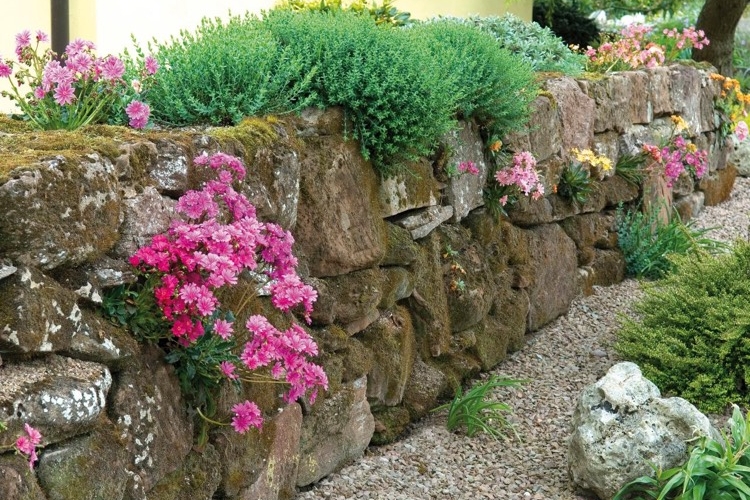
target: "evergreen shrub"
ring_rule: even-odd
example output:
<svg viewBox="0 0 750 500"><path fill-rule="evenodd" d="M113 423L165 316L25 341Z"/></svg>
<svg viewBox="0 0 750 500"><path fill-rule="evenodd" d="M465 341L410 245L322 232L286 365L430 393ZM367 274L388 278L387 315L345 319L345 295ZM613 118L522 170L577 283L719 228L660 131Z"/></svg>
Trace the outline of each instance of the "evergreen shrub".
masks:
<svg viewBox="0 0 750 500"><path fill-rule="evenodd" d="M162 65L157 84L150 90L149 97L153 119L165 124L180 126L203 123L218 125L236 124L244 117L297 110L313 102L314 95L311 91L311 80L314 68L304 67L299 52L278 43L257 17L249 15L242 17L236 16L224 23L219 20L204 19L194 33L182 30L180 35L165 43L152 42L148 47Z"/></svg>
<svg viewBox="0 0 750 500"><path fill-rule="evenodd" d="M750 310L747 305L750 300L750 243L737 241L730 253L715 257L674 257L675 270L662 280L645 285L645 297L635 305L636 318L625 318L619 333L616 348L624 357L637 363L645 375L666 393L683 397L705 412L723 412L730 403L747 406L750 402Z"/></svg>
<svg viewBox="0 0 750 500"><path fill-rule="evenodd" d="M281 46L303 59L306 72L316 72L311 89L315 96L315 104L322 107L342 106L353 125L352 135L361 142L362 153L381 171L388 172L396 169L405 162L430 154L439 137L455 126L454 112L457 100L453 82L444 78L443 61L434 57L429 47L410 30L379 27L371 17L345 11L326 12L273 10L264 17L264 24Z"/></svg>
<svg viewBox="0 0 750 500"><path fill-rule="evenodd" d="M530 111L530 104L537 95L537 87L531 65L499 46L494 36L458 21L450 19L438 19L415 26L409 30L416 40L430 48L433 60L440 61L441 79L451 83L453 95L457 98L457 112L461 118L473 118L490 130L490 135L500 136L510 131L517 130L527 123Z"/></svg>

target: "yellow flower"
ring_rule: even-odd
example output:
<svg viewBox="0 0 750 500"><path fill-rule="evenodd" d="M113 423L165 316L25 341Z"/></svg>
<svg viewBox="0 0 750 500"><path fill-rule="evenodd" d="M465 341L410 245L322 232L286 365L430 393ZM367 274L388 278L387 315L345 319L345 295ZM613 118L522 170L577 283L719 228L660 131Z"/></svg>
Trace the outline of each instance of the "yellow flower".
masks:
<svg viewBox="0 0 750 500"><path fill-rule="evenodd" d="M489 148L491 152L496 152L500 150L503 144L501 140L497 140L490 144Z"/></svg>
<svg viewBox="0 0 750 500"><path fill-rule="evenodd" d="M697 151L697 147L696 145L692 143L688 143L686 146L687 151L691 153L695 153Z"/></svg>
<svg viewBox="0 0 750 500"><path fill-rule="evenodd" d="M712 73L709 75L711 79L721 81L725 79L726 78L722 75L717 73Z"/></svg>
<svg viewBox="0 0 750 500"><path fill-rule="evenodd" d="M681 132L687 129L688 128L688 124L687 123L681 116L677 115L673 115L670 117L675 127L677 132Z"/></svg>

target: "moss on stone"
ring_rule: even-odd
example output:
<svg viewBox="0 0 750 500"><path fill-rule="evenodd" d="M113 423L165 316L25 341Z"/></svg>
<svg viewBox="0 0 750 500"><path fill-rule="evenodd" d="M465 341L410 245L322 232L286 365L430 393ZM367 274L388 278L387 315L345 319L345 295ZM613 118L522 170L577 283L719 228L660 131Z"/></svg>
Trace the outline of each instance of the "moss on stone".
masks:
<svg viewBox="0 0 750 500"><path fill-rule="evenodd" d="M262 118L256 117L244 118L240 123L233 127L225 127L210 129L207 133L208 136L217 141L222 149L231 149L239 155L243 157L246 165L251 163L258 149L269 145L278 138L278 134L273 126L279 123L278 119L271 117Z"/></svg>
<svg viewBox="0 0 750 500"><path fill-rule="evenodd" d="M408 410L400 405L396 407L383 407L373 408L372 412L375 419L375 431L371 440L371 444L378 445L382 445L390 443L396 440L406 429L410 421L410 415Z"/></svg>

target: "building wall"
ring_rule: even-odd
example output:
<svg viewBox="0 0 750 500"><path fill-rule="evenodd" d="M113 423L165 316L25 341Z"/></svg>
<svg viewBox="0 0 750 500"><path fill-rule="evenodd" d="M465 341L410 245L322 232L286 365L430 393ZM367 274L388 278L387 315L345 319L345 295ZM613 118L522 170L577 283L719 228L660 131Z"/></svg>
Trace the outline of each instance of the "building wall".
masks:
<svg viewBox="0 0 750 500"><path fill-rule="evenodd" d="M144 44L155 37L159 40L168 40L171 35L178 35L181 29L193 30L203 17L227 17L228 13L242 14L247 11L258 13L262 10L271 8L277 0L181 0L129 0L121 3L108 0L69 0L70 24L70 39L81 38L95 41L99 55L120 54L124 48L131 46L131 33L140 42ZM531 20L532 0L412 0L396 0L396 7L409 12L416 18L425 18L441 14L459 16L473 14L494 15L511 12L526 20ZM8 2L0 19L0 56L13 58L15 45L13 35L25 29L50 31L50 0L27 0L23 2ZM14 112L17 108L8 100L0 97L0 112ZM8 82L4 79L0 84L0 90L9 90Z"/></svg>
<svg viewBox="0 0 750 500"><path fill-rule="evenodd" d="M512 13L527 21L531 21L533 0L463 0L459 1L451 0L396 0L395 4L400 10L409 11L414 18L422 19L438 15L464 16L472 14L487 15L498 15L508 12Z"/></svg>

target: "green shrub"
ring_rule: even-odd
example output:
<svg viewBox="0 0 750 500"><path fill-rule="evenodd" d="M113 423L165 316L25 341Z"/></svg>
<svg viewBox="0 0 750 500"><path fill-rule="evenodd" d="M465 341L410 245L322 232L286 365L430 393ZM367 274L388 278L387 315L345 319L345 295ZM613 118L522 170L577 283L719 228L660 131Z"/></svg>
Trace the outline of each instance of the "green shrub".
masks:
<svg viewBox="0 0 750 500"><path fill-rule="evenodd" d="M345 11L334 11L326 13L308 11L296 13L276 9L265 16L264 23L279 43L304 59L307 71L317 70L313 85L317 106L342 106L353 125L352 135L360 141L363 154L382 171L388 172L398 168L402 163L431 153L439 138L455 125L454 112L457 100L452 80L445 79L441 60L434 58L426 43L411 30L380 28L372 18Z"/></svg>
<svg viewBox="0 0 750 500"><path fill-rule="evenodd" d="M744 419L741 412L735 405L731 419L729 435L722 433L722 441L707 437L701 437L698 445L693 447L688 460L684 465L664 471L656 470L656 477L643 476L625 485L612 500L655 498L706 499L729 499L750 500L750 429L750 415Z"/></svg>
<svg viewBox="0 0 750 500"><path fill-rule="evenodd" d="M530 104L537 95L537 87L531 66L518 57L499 47L494 37L471 26L452 19L436 19L407 30L416 40L430 48L433 60L440 61L441 79L451 83L453 93L457 98L457 111L462 118L473 118L490 130L490 135L500 135L520 128L527 123L530 112Z"/></svg>
<svg viewBox="0 0 750 500"><path fill-rule="evenodd" d="M645 375L665 392L682 396L704 411L721 413L729 403L749 404L748 389L750 382L750 310L747 306L750 296L750 243L737 241L731 253L715 257L674 258L674 272L646 287L646 297L636 304L637 318L625 320L618 334L617 349L624 357L638 363Z"/></svg>
<svg viewBox="0 0 750 500"><path fill-rule="evenodd" d="M203 19L195 34L183 30L179 37L172 37L169 43L149 43L149 48L163 67L158 74L158 83L150 90L149 99L154 119L163 123L180 126L199 123L220 124L236 124L245 116L289 112L308 105L315 99L310 87L315 67L303 67L300 52L279 44L258 18L248 14L243 17L233 17L224 24L219 20Z"/></svg>
<svg viewBox="0 0 750 500"><path fill-rule="evenodd" d="M686 224L681 222L679 215L675 212L668 223L660 223L658 207L654 207L646 213L636 210L625 211L621 205L616 212L616 222L619 246L625 257L627 273L632 276L654 279L660 278L673 270L674 264L670 257L678 255L716 253L726 250L726 245L705 236L711 229L694 229L690 223Z"/></svg>
<svg viewBox="0 0 750 500"><path fill-rule="evenodd" d="M498 387L517 387L527 381L492 375L489 379L476 385L464 393L459 389L453 400L449 403L437 407L433 411L449 410L446 424L448 431L453 431L460 427L465 427L467 436L471 437L479 431L483 431L496 439L505 435L507 430L515 431L512 425L506 418L504 414L511 411L510 406L505 403L486 400L488 393Z"/></svg>
<svg viewBox="0 0 750 500"><path fill-rule="evenodd" d="M582 73L586 62L586 56L580 53L573 52L564 41L548 28L540 26L537 22L526 22L510 13L501 17L497 16L482 17L478 16L469 16L465 21L494 36L501 47L519 56L532 66L534 71L543 72L558 72L571 76L577 76Z"/></svg>
<svg viewBox="0 0 750 500"><path fill-rule="evenodd" d="M285 0L277 5L276 9L287 9L295 11L311 11L326 12L346 10L360 14L365 14L371 16L378 25L396 26L408 26L412 21L409 12L401 11L395 6L393 0L385 0L379 5L373 1L368 7L367 0L355 0L346 5L343 4L342 0Z"/></svg>

